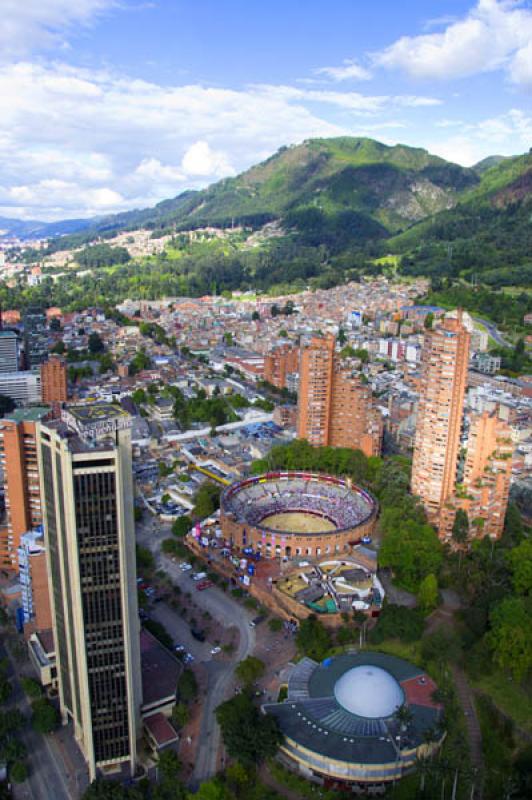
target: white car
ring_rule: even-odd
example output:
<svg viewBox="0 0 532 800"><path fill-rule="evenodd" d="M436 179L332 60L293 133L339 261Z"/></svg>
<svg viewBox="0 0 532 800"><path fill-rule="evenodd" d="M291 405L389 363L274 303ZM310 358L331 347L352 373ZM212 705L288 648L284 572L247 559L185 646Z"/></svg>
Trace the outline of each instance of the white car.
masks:
<svg viewBox="0 0 532 800"><path fill-rule="evenodd" d="M221 651L221 647L217 646L212 648L211 647L210 654L212 655L216 655L220 653Z"/></svg>
<svg viewBox="0 0 532 800"><path fill-rule="evenodd" d="M179 565L181 570L184 571L188 571L192 569L192 565L186 562L184 562Z"/></svg>

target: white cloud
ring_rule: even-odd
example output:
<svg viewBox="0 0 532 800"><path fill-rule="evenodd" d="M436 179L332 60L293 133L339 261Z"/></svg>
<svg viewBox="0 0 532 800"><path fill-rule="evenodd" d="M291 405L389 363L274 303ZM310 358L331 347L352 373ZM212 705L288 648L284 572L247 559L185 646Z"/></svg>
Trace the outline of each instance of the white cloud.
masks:
<svg viewBox="0 0 532 800"><path fill-rule="evenodd" d="M428 142L428 148L432 153L465 166L471 166L484 158L495 154L506 155L512 155L527 150L532 140L532 116L527 116L522 110L512 109L508 113L494 117L484 119L474 124L462 123L459 131L441 140L433 140Z"/></svg>
<svg viewBox="0 0 532 800"><path fill-rule="evenodd" d="M532 51L531 47L532 33L532 10L521 7L523 3L513 0L478 0L477 4L463 19L450 23L444 31L416 36L404 36L382 51L373 55L374 64L389 68L398 68L417 78L438 79L460 78L495 69L505 69L515 83L525 86L532 86Z"/></svg>
<svg viewBox="0 0 532 800"><path fill-rule="evenodd" d="M0 120L0 205L12 208L12 214L30 217L53 218L101 213L103 207L114 211L151 204L189 188L196 188L247 167L284 144L296 142L312 136L331 136L347 134L346 128L327 121L304 106L303 97L293 97L276 87L235 90L194 85L166 86L104 72L92 72L58 63L49 65L21 62L0 67L0 95L4 99ZM49 184L50 180L64 181L62 188Z"/></svg>
<svg viewBox="0 0 532 800"><path fill-rule="evenodd" d="M314 71L316 75L323 75L335 81L354 80L368 80L372 77L369 71L352 60L344 60L341 66L332 66L319 68Z"/></svg>
<svg viewBox="0 0 532 800"><path fill-rule="evenodd" d="M194 176L201 176L222 177L235 174L235 170L230 164L226 154L220 151L213 150L206 141L197 141L189 147L185 153L182 160L182 168L187 175Z"/></svg>
<svg viewBox="0 0 532 800"><path fill-rule="evenodd" d="M65 37L74 27L85 26L92 22L104 12L118 6L117 0L2 0L2 12L0 18L0 56L2 60L27 53L33 50L54 47L67 47Z"/></svg>

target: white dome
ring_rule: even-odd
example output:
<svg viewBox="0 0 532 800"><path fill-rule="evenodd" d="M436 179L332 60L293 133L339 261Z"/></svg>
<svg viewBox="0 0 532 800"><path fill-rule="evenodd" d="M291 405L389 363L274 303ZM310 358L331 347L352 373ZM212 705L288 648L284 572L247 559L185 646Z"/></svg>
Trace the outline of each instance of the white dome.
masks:
<svg viewBox="0 0 532 800"><path fill-rule="evenodd" d="M369 665L363 665L348 670L339 678L334 687L335 697L339 704L348 711L361 717L372 718L384 718L392 716L398 707L402 705L404 701L403 691L398 683L392 675L380 667Z"/></svg>

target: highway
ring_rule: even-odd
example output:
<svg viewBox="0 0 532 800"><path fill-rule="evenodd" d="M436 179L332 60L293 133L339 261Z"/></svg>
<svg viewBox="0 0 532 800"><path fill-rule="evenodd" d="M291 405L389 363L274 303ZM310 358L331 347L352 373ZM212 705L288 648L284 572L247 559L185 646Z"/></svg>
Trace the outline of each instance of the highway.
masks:
<svg viewBox="0 0 532 800"><path fill-rule="evenodd" d="M488 333L495 341L499 346L504 347L512 348L513 347L512 343L506 340L499 331L495 325L491 322L485 319L477 317L474 317L473 320L485 326Z"/></svg>
<svg viewBox="0 0 532 800"><path fill-rule="evenodd" d="M234 670L237 663L252 653L255 646L255 629L249 626L252 616L230 596L214 586L205 591L194 593L194 601L202 610L207 611L224 627L236 627L239 631L239 645L232 661L213 660L209 652L212 643L199 643L190 636L187 623L164 603L157 603L150 613L151 617L161 622L175 639L184 645L199 661L205 662L208 679L207 691L203 699L201 725L194 769L190 784L192 789L196 789L200 783L215 775L220 745L220 730L215 717L215 708L232 695L234 680ZM163 569L182 590L191 592L192 580L180 570L178 564L160 552L161 541L171 535L169 526L162 525L156 520L152 520L137 527L137 539L139 543L150 548L155 558L157 569Z"/></svg>

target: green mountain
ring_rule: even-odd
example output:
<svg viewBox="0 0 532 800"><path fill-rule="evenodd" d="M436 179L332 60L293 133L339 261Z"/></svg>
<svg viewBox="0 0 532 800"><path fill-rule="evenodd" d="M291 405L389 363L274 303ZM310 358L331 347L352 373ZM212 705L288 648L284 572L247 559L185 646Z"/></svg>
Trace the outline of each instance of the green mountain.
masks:
<svg viewBox="0 0 532 800"><path fill-rule="evenodd" d="M523 155L504 159L482 173L478 185L460 194L455 206L418 223L405 232L390 239L385 243L390 252L409 254L413 273L455 277L459 275L466 277L476 276L484 282L496 286L516 284L532 285L532 151Z"/></svg>
<svg viewBox="0 0 532 800"><path fill-rule="evenodd" d="M426 150L400 145L391 147L370 139L343 137L331 139L312 139L295 146L284 147L265 161L235 177L222 180L201 191L187 191L150 209L129 212L104 218L87 233L109 235L115 230L143 227L188 229L206 226L228 227L233 224L257 227L308 208L318 209L329 218L347 211L352 212L360 230L364 229L366 238L382 237L402 230L434 213L454 206L460 193L477 185L480 180L475 172L431 155Z"/></svg>

